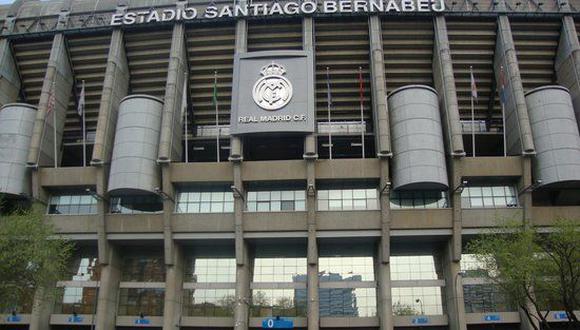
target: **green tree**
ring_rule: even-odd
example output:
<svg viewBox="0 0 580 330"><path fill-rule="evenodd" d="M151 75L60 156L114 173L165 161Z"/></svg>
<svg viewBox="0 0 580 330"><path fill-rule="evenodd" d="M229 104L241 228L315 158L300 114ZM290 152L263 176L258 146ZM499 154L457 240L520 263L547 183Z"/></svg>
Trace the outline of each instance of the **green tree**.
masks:
<svg viewBox="0 0 580 330"><path fill-rule="evenodd" d="M398 301L392 306L393 314L397 316L404 316L417 315L421 314L412 306L407 304L402 303Z"/></svg>
<svg viewBox="0 0 580 330"><path fill-rule="evenodd" d="M54 283L61 278L67 268L67 262L73 248L73 244L55 235L53 227L45 222L43 218L43 213L41 209L34 208L30 210L17 209L8 214L0 216L0 280L0 311L10 311L19 307L25 302L31 302L36 288L43 288L43 294L49 295L55 292L49 288L55 288Z"/></svg>
<svg viewBox="0 0 580 330"><path fill-rule="evenodd" d="M523 310L530 323L537 330L550 328L547 318L550 309L555 306L560 306L567 312L570 328L578 329L578 322L572 311L578 308L579 286L580 277L579 254L580 244L578 232L580 222L573 220L561 220L556 222L551 233L541 234L535 228L511 221L501 223L489 233L481 236L468 244L467 251L475 254L477 259L487 269L486 276L492 283L496 284L509 300Z"/></svg>

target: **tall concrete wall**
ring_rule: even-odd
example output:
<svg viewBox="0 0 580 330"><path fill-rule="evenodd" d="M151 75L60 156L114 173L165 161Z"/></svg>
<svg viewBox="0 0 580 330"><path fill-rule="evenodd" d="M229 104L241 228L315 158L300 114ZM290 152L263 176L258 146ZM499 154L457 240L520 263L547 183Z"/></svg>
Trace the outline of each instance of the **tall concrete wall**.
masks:
<svg viewBox="0 0 580 330"><path fill-rule="evenodd" d="M559 44L555 64L555 68L558 84L567 88L570 92L577 121L580 126L580 43L578 39L578 33L575 27L574 20L571 16L566 16L562 18L562 25Z"/></svg>
<svg viewBox="0 0 580 330"><path fill-rule="evenodd" d="M129 88L129 72L124 41L124 32L119 29L115 29L112 34L108 57L107 64L101 97L97 127L93 152L91 163L96 165L103 164L110 162L113 146L114 136L118 114L118 110L121 99L127 96Z"/></svg>
<svg viewBox="0 0 580 330"><path fill-rule="evenodd" d="M0 106L10 103L15 102L18 98L21 86L21 83L18 71L9 41L3 38L0 42Z"/></svg>
<svg viewBox="0 0 580 330"><path fill-rule="evenodd" d="M64 35L65 34L59 33L54 38L42 89L29 152L27 162L29 165L48 166L53 166L55 157L54 146L56 144L57 155L56 164L60 162L61 155L62 137L64 129L66 114L72 91L74 79ZM56 115L56 123L53 113L47 114L50 99L53 92L55 96L55 102L54 111ZM53 131L56 125L56 140L55 142Z"/></svg>
<svg viewBox="0 0 580 330"><path fill-rule="evenodd" d="M446 148L451 155L460 156L465 154L464 149L457 96L454 74L445 18L437 15L434 19L434 36L433 67L433 77L435 88L438 93L442 120L445 133Z"/></svg>
<svg viewBox="0 0 580 330"><path fill-rule="evenodd" d="M500 90L503 82L505 99L506 145L507 143L506 151L510 155L532 154L535 150L526 105L523 87L518 64L510 23L507 16L502 15L498 17L497 23L498 27L494 63L494 69L496 84ZM503 66L503 79L501 77L501 69Z"/></svg>
<svg viewBox="0 0 580 330"><path fill-rule="evenodd" d="M181 114L183 94L183 87L187 82L188 71L186 47L185 42L185 29L184 24L179 23L174 26L170 54L169 64L164 101L162 124L158 159L161 161L181 161L183 151L181 142L183 135L183 118Z"/></svg>
<svg viewBox="0 0 580 330"><path fill-rule="evenodd" d="M109 258L105 263L101 265L101 274L97 308L95 324L95 329L108 330L114 330L116 324L117 302L119 286L121 275L119 254L116 247L111 246L108 248L109 252Z"/></svg>

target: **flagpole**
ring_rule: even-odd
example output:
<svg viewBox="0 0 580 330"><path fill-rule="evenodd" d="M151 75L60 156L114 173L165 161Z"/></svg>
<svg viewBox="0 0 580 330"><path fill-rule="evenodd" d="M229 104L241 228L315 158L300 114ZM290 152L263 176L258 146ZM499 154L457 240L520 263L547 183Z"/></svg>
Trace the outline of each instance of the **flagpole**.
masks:
<svg viewBox="0 0 580 330"><path fill-rule="evenodd" d="M183 104L182 103L182 108L184 112L185 112L185 131L184 135L185 139L185 163L189 163L189 159L188 138L188 114L187 103ZM188 81L187 72L183 74L185 78L184 81L184 90L183 88L184 95L182 95L182 100L186 101L188 96L184 93L188 93L187 86ZM183 107L184 107L186 108L184 110Z"/></svg>
<svg viewBox="0 0 580 330"><path fill-rule="evenodd" d="M53 80L52 87L52 93L54 93L53 97L54 101L53 110L52 108L53 116L53 134L54 154L54 167L57 168L58 166L58 161L57 134L56 123L57 119L56 114L56 96L55 83Z"/></svg>
<svg viewBox="0 0 580 330"><path fill-rule="evenodd" d="M219 164L220 160L220 137L219 120L218 111L219 111L218 107L217 96L217 71L218 70L214 71L214 95L213 95L215 106L215 110L216 132L216 147L217 161Z"/></svg>
<svg viewBox="0 0 580 330"><path fill-rule="evenodd" d="M83 98L82 103L83 101L82 110L82 122L83 142L83 167L86 167L86 115L84 99L85 95L84 96L85 90L85 82L83 79L82 84L82 90L83 94L82 96Z"/></svg>
<svg viewBox="0 0 580 330"><path fill-rule="evenodd" d="M473 90L474 85L474 81L473 70L472 66L470 66L470 71L471 85L471 113L472 125L471 129L472 137L472 157L476 157L475 136L475 126L474 105L474 88Z"/></svg>
<svg viewBox="0 0 580 330"><path fill-rule="evenodd" d="M362 67L359 67L359 73L360 101L360 107L361 129L361 141L362 157L364 160L365 156L365 126L364 122L363 105L363 90L362 71Z"/></svg>
<svg viewBox="0 0 580 330"><path fill-rule="evenodd" d="M326 68L327 72L327 101L328 121L328 125L329 153L329 159L332 160L332 146L333 148L332 141L332 135L331 114L331 109L330 88L329 71L329 67Z"/></svg>

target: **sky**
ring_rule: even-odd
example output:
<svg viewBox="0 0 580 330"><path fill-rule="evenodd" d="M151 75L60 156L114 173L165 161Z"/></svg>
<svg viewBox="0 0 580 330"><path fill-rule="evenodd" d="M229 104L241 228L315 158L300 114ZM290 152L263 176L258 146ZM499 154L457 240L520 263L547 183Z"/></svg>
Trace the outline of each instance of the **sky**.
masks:
<svg viewBox="0 0 580 330"><path fill-rule="evenodd" d="M15 1L13 0L0 0L0 5L9 4L13 3Z"/></svg>

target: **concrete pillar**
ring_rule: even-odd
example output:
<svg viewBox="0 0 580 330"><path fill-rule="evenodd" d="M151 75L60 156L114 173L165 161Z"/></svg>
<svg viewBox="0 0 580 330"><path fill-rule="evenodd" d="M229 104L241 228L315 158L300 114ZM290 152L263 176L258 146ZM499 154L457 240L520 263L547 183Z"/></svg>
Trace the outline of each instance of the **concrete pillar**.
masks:
<svg viewBox="0 0 580 330"><path fill-rule="evenodd" d="M390 200L390 194L391 184L389 180L389 174L390 170L387 158L380 158L380 168L381 172L379 188L379 195L381 211L381 238L378 245L377 262L377 282L378 286L377 291L377 308L379 319L380 330L392 330L394 326L392 306L390 267L390 227L391 223Z"/></svg>
<svg viewBox="0 0 580 330"><path fill-rule="evenodd" d="M440 109L442 110L442 118L445 134L446 146L451 155L456 156L463 156L465 155L456 89L454 74L449 43L445 17L437 15L434 19L434 41L433 64L433 75L435 88L438 92Z"/></svg>
<svg viewBox="0 0 580 330"><path fill-rule="evenodd" d="M235 290L236 298L236 303L234 309L234 330L247 330L249 326L249 307L251 299L250 290L251 274L249 253L247 243L242 241L239 244L241 248L236 244L236 258L242 258L241 263L237 260L236 269L236 286ZM236 240L236 243L240 242Z"/></svg>
<svg viewBox="0 0 580 330"><path fill-rule="evenodd" d="M563 86L569 89L572 100L577 121L580 125L580 43L578 39L578 35L573 17L565 15L562 19L562 25L560 39L555 62L555 70L558 84Z"/></svg>
<svg viewBox="0 0 580 330"><path fill-rule="evenodd" d="M235 50L235 54L238 54L247 52L247 22L243 19L239 19L236 23ZM230 141L230 154L229 161L240 162L243 158L243 147L241 139L239 136L231 136ZM244 0L240 0L240 5L244 5L246 1Z"/></svg>
<svg viewBox="0 0 580 330"><path fill-rule="evenodd" d="M467 328L466 324L464 300L463 295L463 290L460 261L455 259L455 249L452 239L448 243L442 256L443 273L445 280L445 299L444 303L447 308L449 327L450 330L466 330Z"/></svg>
<svg viewBox="0 0 580 330"><path fill-rule="evenodd" d="M0 106L10 103L16 102L20 93L21 85L21 80L13 53L11 47L10 42L6 39L2 39L0 42Z"/></svg>
<svg viewBox="0 0 580 330"><path fill-rule="evenodd" d="M305 17L302 22L302 26L303 34L302 32L303 48L304 51L310 52L314 55L315 50L314 25L314 21L312 17ZM304 159L318 159L317 147L317 143L315 134L308 134L305 136L304 147ZM313 68L313 72L315 72L315 68Z"/></svg>
<svg viewBox="0 0 580 330"><path fill-rule="evenodd" d="M185 40L185 27L183 23L178 23L174 25L167 78L163 112L161 132L158 158L159 162L181 161L181 157L183 152L181 143L183 135L181 110L182 108L183 88L187 81L188 67ZM183 6L183 3L177 4Z"/></svg>
<svg viewBox="0 0 580 330"><path fill-rule="evenodd" d="M178 246L173 246L173 260L171 260L171 264L166 264L166 280L165 289L163 330L179 329L180 325L181 308L182 304L183 288L183 259L181 253L181 251Z"/></svg>
<svg viewBox="0 0 580 330"><path fill-rule="evenodd" d="M72 91L74 80L73 74L65 41L65 36L61 33L57 33L54 38L40 97L37 114L35 121L31 143L28 155L28 165L33 166L54 166L54 145L56 144L58 154L57 165L62 155L61 149L66 113ZM56 114L56 123L52 113L47 116L49 101L50 97L53 92L54 87L55 103L54 110ZM56 124L56 142L52 131Z"/></svg>
<svg viewBox="0 0 580 330"><path fill-rule="evenodd" d="M521 159L522 171L522 177L520 177L518 191L522 191L518 195L520 206L523 210L523 219L524 225L533 226L532 219L532 189L527 188L532 185L532 159L528 157Z"/></svg>
<svg viewBox="0 0 580 330"><path fill-rule="evenodd" d="M101 260L101 256L99 254L99 260L101 268L101 275L98 292L97 311L96 313L95 328L101 330L115 330L116 319L115 317L117 310L117 300L121 275L121 263L118 249L111 245L107 250L109 251L108 258L104 264Z"/></svg>
<svg viewBox="0 0 580 330"><path fill-rule="evenodd" d="M91 164L94 165L104 165L110 162L114 141L114 137L119 104L121 99L128 95L129 85L129 71L124 42L124 32L120 29L115 29L112 33L101 98L94 147ZM117 13L123 13L126 8L122 7L117 9Z"/></svg>
<svg viewBox="0 0 580 330"><path fill-rule="evenodd" d="M497 20L498 27L494 63L494 68L496 83L497 86L501 86L500 71L502 66L504 71L505 101L505 109L506 135L507 151L509 155L526 155L533 154L535 149L525 99L516 53L514 42L508 17L504 15L500 15Z"/></svg>
<svg viewBox="0 0 580 330"><path fill-rule="evenodd" d="M372 100L372 106L375 136L375 145L378 158L391 156L390 127L388 110L386 96L386 86L385 77L384 58L382 40L381 22L378 15L371 15L369 19L370 58L370 65Z"/></svg>

